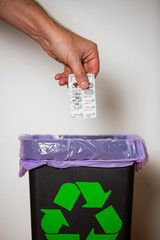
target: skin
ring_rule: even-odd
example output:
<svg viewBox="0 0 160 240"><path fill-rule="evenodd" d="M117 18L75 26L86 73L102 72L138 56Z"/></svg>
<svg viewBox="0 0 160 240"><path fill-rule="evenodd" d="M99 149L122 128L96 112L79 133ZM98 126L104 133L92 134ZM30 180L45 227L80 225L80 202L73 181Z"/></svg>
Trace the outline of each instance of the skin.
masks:
<svg viewBox="0 0 160 240"><path fill-rule="evenodd" d="M10 24L18 29L39 43L49 56L56 60L64 65L64 72L55 75L55 79L59 81L59 85L63 86L68 83L68 74L74 73L79 86L83 89L87 89L89 85L86 73L91 73L97 76L99 69L99 58L98 54L97 45L93 42L78 35L67 29L58 23L51 17L47 13L36 1L30 0L0 0L0 19Z"/></svg>

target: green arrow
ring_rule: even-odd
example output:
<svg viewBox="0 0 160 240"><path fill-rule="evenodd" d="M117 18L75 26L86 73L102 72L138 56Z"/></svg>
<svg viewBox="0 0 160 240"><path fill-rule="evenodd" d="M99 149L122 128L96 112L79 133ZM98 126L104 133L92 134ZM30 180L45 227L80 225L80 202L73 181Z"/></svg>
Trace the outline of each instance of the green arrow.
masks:
<svg viewBox="0 0 160 240"><path fill-rule="evenodd" d="M118 234L109 234L111 235L105 234L94 234L94 229L92 229L86 240L115 240L117 238Z"/></svg>
<svg viewBox="0 0 160 240"><path fill-rule="evenodd" d="M80 194L80 192L78 188L75 184L71 183L66 183L62 185L54 200L54 204L55 203L64 208L70 211L71 211L78 198Z"/></svg>
<svg viewBox="0 0 160 240"><path fill-rule="evenodd" d="M111 192L112 191L109 191L105 193L102 188L100 184L101 183L95 182L76 182L86 201L87 203L82 207L93 208L102 208L104 204L109 196Z"/></svg>
<svg viewBox="0 0 160 240"><path fill-rule="evenodd" d="M45 234L45 235L47 239L48 240L79 240L80 239L79 234Z"/></svg>
<svg viewBox="0 0 160 240"><path fill-rule="evenodd" d="M66 220L62 213L58 208L58 210L56 209L41 209L41 211L45 213L45 215L42 220L41 222L41 226L43 230L47 233L58 233L60 229L63 226L61 225L65 225L69 227L69 225Z"/></svg>
<svg viewBox="0 0 160 240"><path fill-rule="evenodd" d="M105 232L106 233L116 233L120 230L122 226L122 222L120 218L117 214L113 207L111 206L109 206L109 207L105 209L99 213L95 215L96 218L101 226Z"/></svg>

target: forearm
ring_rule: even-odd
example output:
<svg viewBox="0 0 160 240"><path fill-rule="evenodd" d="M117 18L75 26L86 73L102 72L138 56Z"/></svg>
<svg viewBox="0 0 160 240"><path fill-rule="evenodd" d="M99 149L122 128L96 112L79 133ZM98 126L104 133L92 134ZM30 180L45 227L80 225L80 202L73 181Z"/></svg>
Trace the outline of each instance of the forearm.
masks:
<svg viewBox="0 0 160 240"><path fill-rule="evenodd" d="M7 22L26 34L38 42L44 47L46 47L44 45L48 42L51 37L50 35L55 31L55 35L56 33L58 24L54 21L38 3L32 0L0 0L0 19L1 19Z"/></svg>

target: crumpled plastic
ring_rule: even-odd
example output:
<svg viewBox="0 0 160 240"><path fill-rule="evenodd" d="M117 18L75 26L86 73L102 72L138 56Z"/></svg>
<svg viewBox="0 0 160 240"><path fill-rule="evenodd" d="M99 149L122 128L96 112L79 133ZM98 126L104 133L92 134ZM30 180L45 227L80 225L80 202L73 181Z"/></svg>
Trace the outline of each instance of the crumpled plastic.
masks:
<svg viewBox="0 0 160 240"><path fill-rule="evenodd" d="M138 136L134 135L115 135L93 136L57 135L23 135L19 137L20 143L20 167L19 176L22 177L26 171L45 165L57 168L78 167L98 167L107 168L120 167L124 167L136 164L136 169L139 170L142 168L142 164L146 163L148 159L148 156L145 143L143 139Z"/></svg>

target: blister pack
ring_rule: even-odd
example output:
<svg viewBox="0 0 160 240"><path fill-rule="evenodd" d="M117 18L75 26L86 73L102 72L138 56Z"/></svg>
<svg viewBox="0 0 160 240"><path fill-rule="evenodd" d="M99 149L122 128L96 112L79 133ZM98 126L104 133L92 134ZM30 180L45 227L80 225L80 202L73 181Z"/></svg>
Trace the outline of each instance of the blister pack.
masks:
<svg viewBox="0 0 160 240"><path fill-rule="evenodd" d="M92 74L87 74L89 82L89 88L84 90L83 90L79 87L75 78L74 74L70 74L69 76L68 83L69 88L70 104L70 111L71 117L76 118L95 118L96 116L96 104L95 85L95 76Z"/></svg>

